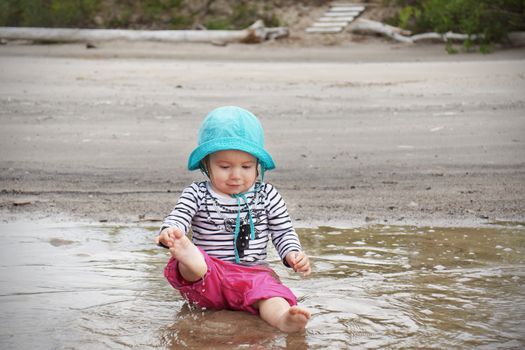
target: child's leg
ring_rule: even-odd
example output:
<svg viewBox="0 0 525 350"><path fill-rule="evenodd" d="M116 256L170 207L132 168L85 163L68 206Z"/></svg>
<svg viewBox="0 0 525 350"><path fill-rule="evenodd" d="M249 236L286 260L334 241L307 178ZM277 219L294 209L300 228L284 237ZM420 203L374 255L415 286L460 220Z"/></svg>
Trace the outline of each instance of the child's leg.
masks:
<svg viewBox="0 0 525 350"><path fill-rule="evenodd" d="M304 329L310 317L310 312L297 306L290 306L288 302L284 298L278 297L272 297L274 298L264 299L257 302L256 306L259 310L261 318L271 325L278 328L284 332L296 332Z"/></svg>
<svg viewBox="0 0 525 350"><path fill-rule="evenodd" d="M171 236L174 245L169 249L171 254L178 262L179 272L186 281L190 282L194 282L202 278L207 271L207 266L204 257L197 247L189 240L183 232L175 231Z"/></svg>

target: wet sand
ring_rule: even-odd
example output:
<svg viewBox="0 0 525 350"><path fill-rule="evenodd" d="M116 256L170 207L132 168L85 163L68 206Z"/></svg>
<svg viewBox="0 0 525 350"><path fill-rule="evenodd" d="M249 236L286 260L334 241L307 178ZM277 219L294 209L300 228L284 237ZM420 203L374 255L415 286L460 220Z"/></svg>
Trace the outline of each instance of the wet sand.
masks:
<svg viewBox="0 0 525 350"><path fill-rule="evenodd" d="M72 217L78 220L119 222L158 221L170 211L183 187L203 176L185 170L188 155L195 146L197 127L206 113L217 106L234 104L250 109L261 118L267 134L266 143L278 166L265 178L282 192L297 227L324 225L351 227L374 223L450 226L479 226L495 220L525 222L525 49L502 50L489 55L473 54L447 55L441 45L408 46L378 42L345 44L335 47L288 47L278 43L217 47L209 45L105 44L91 51L80 45L0 45L0 218L8 221L14 218Z"/></svg>

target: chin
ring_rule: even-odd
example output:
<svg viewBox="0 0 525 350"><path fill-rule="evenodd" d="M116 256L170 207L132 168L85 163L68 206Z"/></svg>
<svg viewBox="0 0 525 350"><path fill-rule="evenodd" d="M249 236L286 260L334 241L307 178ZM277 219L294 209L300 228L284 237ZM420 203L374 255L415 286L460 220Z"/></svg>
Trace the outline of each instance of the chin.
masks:
<svg viewBox="0 0 525 350"><path fill-rule="evenodd" d="M242 193L247 191L248 190L243 188L237 187L234 188L229 190L228 193L228 194L232 195L230 194L237 194Z"/></svg>

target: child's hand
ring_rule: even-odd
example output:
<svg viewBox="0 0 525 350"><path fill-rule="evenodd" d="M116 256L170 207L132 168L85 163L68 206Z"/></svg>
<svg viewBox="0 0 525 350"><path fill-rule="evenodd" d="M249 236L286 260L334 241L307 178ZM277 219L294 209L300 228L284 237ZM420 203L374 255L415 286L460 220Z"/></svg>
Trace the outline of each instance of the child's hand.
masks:
<svg viewBox="0 0 525 350"><path fill-rule="evenodd" d="M163 230L162 230L160 234L155 238L155 241L157 245L162 244L166 247L170 248L174 246L173 237L174 232L179 231L181 230L175 227L170 227Z"/></svg>
<svg viewBox="0 0 525 350"><path fill-rule="evenodd" d="M311 272L310 262L308 256L304 252L300 251L292 251L286 255L286 260L288 264L292 267L295 272L299 272L303 273L303 276L308 276Z"/></svg>

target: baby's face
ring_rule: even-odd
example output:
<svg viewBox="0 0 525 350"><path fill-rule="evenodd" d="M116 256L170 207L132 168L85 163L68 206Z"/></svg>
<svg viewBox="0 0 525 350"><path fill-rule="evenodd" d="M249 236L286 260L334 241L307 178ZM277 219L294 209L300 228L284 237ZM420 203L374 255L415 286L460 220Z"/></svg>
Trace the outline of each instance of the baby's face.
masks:
<svg viewBox="0 0 525 350"><path fill-rule="evenodd" d="M257 175L257 159L250 154L242 151L234 150L226 150L216 152L210 155L209 160L209 174L213 189L221 194L230 195L246 192L255 182Z"/></svg>

